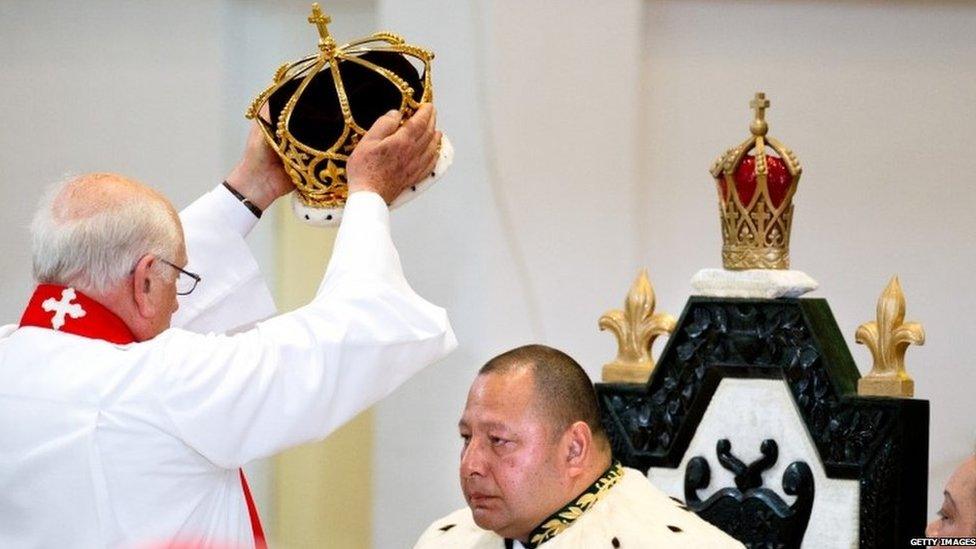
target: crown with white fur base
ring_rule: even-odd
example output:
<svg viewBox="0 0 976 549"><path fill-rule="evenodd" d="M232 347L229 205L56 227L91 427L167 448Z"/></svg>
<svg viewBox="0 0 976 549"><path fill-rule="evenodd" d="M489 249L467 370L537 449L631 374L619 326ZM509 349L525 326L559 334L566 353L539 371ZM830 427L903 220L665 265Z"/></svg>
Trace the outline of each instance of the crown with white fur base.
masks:
<svg viewBox="0 0 976 549"><path fill-rule="evenodd" d="M399 207L412 200L432 185L446 171L453 161L454 149L447 137L442 135L438 158L434 169L430 176L401 193L389 206L391 210ZM320 207L310 206L304 203L299 193L293 193L291 201L293 213L299 218L310 225L324 227L337 226L341 221L344 208L340 206L336 207Z"/></svg>
<svg viewBox="0 0 976 549"><path fill-rule="evenodd" d="M300 219L312 225L331 226L338 225L348 194L345 166L349 156L373 122L390 110L398 110L406 121L424 102L430 102L433 97L430 67L434 54L427 50L407 44L402 37L384 31L340 46L336 44L327 27L332 20L322 12L318 4L313 4L308 22L316 26L319 34L318 53L284 65L276 72L272 84L253 101L245 115L249 119L256 119L267 141L279 156L297 191L292 198L293 210ZM442 137L438 160L432 173L425 179L402 194L390 206L397 207L407 202L427 188L447 170L453 159L453 149L446 137ZM259 115L264 105L268 105L269 119Z"/></svg>

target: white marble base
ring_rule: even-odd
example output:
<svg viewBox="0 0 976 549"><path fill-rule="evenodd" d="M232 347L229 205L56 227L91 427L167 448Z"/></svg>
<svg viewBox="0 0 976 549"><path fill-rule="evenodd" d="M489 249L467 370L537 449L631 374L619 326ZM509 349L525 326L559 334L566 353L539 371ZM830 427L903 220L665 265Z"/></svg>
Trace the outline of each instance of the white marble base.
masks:
<svg viewBox="0 0 976 549"><path fill-rule="evenodd" d="M406 190L391 203L390 210L395 209L407 203L432 186L447 170L453 162L454 154L453 146L446 135L442 135L439 157L432 174L410 189ZM344 208L316 208L305 205L299 200L296 193L292 193L291 200L293 213L302 221L313 226L324 227L334 227L340 224Z"/></svg>
<svg viewBox="0 0 976 549"><path fill-rule="evenodd" d="M761 457L760 447L763 440L770 438L777 442L779 455L774 467L762 473L765 487L774 491L788 504L794 504L796 497L785 494L782 488L783 472L792 461L805 461L813 472L815 489L814 504L801 549L826 548L856 548L859 544L859 485L857 480L827 478L822 461L800 415L786 382L782 380L742 379L725 378L719 384L677 469L651 467L647 474L654 485L671 495L684 501L684 475L688 461L695 456L704 456L710 465L711 483L698 494L703 501L722 487L735 487L734 475L719 464L716 453L716 441L725 438L731 442L733 454L747 464Z"/></svg>
<svg viewBox="0 0 976 549"><path fill-rule="evenodd" d="M818 288L818 283L804 272L793 270L765 270L761 269L736 271L721 269L702 269L692 277L691 283L697 295L716 297L772 298L785 297L797 297Z"/></svg>

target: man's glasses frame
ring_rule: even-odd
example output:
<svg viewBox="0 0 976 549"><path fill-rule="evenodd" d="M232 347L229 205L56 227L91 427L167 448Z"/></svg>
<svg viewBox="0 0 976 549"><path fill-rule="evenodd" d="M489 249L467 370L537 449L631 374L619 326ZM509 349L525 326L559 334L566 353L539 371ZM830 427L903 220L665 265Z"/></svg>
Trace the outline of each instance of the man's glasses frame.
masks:
<svg viewBox="0 0 976 549"><path fill-rule="evenodd" d="M181 275L185 275L192 279L193 283L189 290L183 291L181 292L177 286L177 295L184 296L191 294L195 289L202 279L200 275L186 270L162 258L157 257L161 262L177 270Z"/></svg>

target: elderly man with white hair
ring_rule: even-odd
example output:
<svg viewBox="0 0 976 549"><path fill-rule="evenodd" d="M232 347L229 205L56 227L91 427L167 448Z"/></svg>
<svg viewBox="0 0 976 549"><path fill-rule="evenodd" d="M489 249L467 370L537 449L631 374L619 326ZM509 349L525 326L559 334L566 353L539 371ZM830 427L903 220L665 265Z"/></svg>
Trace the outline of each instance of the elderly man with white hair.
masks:
<svg viewBox="0 0 976 549"><path fill-rule="evenodd" d="M405 280L390 236L387 204L433 169L439 139L432 107L426 104L404 124L396 112L380 118L353 152L347 164L350 195L329 267L315 298L303 308L242 328L274 312L270 297L243 239L263 209L292 189L279 160L253 129L242 160L225 181L178 215L168 201L158 193L123 176L108 174L85 174L56 187L38 209L32 229L34 270L38 285L18 325L0 327L0 547L264 546L263 532L240 467L246 463L324 436L457 345L444 311L416 295Z"/></svg>

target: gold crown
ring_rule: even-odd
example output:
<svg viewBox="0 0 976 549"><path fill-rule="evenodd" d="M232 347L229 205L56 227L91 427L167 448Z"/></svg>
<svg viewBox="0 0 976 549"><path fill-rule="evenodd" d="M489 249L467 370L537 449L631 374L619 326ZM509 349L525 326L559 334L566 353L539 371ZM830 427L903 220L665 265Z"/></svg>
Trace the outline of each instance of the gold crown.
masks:
<svg viewBox="0 0 976 549"><path fill-rule="evenodd" d="M319 34L318 53L281 66L274 75L273 83L252 102L244 115L249 119L257 119L266 139L282 160L286 170L297 189L299 202L314 208L338 208L343 206L348 195L345 163L373 120L356 120L339 66L345 63L351 63L377 74L399 90L401 97L398 105L385 106L384 111L398 108L405 120L416 111L422 102L430 102L433 97L430 63L434 56L433 52L407 44L403 38L390 32L380 32L346 44L337 46L327 27L332 19L321 11L319 4L313 3L308 22L316 26ZM290 127L293 111L312 81L321 71L329 71L341 112L343 127L338 138L323 150L313 147L297 138ZM422 90L415 90L408 81L392 70L364 57L377 52L385 52L415 59L423 65ZM284 104L275 124L258 115L261 109L275 93L291 82L298 82L297 88Z"/></svg>
<svg viewBox="0 0 976 549"><path fill-rule="evenodd" d="M778 140L767 136L768 127L763 114L770 104L764 93L758 92L750 103L755 112L755 118L750 126L752 136L738 146L730 149L717 159L710 171L718 186L723 244L723 268L731 270L760 269L789 269L789 243L793 209L792 200L802 171L796 156ZM767 145L775 154L767 152Z"/></svg>

